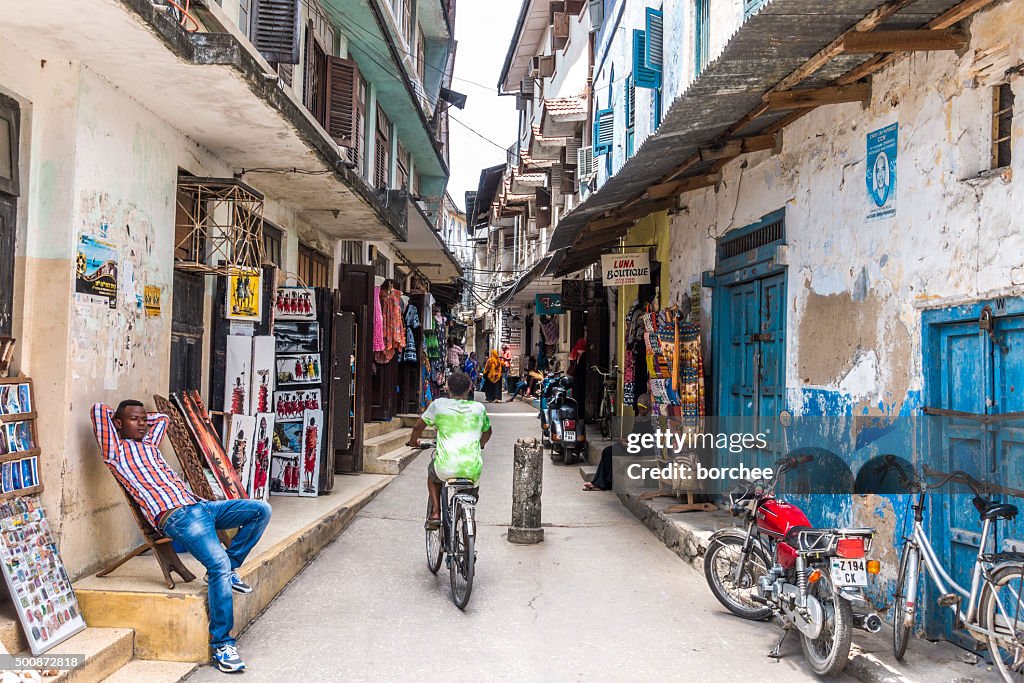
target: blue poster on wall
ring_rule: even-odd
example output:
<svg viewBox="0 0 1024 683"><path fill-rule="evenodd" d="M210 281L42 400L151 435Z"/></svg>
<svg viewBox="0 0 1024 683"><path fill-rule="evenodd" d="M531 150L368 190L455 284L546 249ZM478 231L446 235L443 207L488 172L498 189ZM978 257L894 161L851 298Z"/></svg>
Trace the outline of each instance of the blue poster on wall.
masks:
<svg viewBox="0 0 1024 683"><path fill-rule="evenodd" d="M564 311L562 303L562 296L558 293L552 293L550 294L537 294L535 298L535 312L539 315L553 315L562 314Z"/></svg>
<svg viewBox="0 0 1024 683"><path fill-rule="evenodd" d="M867 156L866 181L869 199L867 221L875 221L894 217L896 212L897 162L898 148L898 122L867 134Z"/></svg>

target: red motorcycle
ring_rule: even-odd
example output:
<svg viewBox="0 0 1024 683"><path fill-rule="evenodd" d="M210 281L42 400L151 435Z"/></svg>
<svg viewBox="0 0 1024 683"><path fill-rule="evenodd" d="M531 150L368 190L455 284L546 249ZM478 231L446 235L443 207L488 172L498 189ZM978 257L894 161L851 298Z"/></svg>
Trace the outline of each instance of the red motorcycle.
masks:
<svg viewBox="0 0 1024 683"><path fill-rule="evenodd" d="M711 536L705 555L704 569L707 582L717 599L730 611L745 619L764 620L776 615L783 625L783 635L768 657L778 658L781 645L792 628L799 631L804 654L816 675L835 676L845 668L849 656L852 628L859 628L874 633L881 629L881 620L869 608L862 591L868 584L868 574L878 574L879 562L867 559L874 531L868 528L824 529L813 527L804 513L796 506L775 498L775 485L783 474L813 460L812 456L782 458L776 462L772 479L755 481L740 487L730 493L730 512L744 522L746 528L733 527L720 530Z"/></svg>

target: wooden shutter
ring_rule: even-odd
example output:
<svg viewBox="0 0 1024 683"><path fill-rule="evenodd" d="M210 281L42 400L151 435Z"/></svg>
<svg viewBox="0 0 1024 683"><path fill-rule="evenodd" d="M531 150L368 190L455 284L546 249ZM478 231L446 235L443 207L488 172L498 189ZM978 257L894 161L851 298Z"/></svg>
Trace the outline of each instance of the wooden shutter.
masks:
<svg viewBox="0 0 1024 683"><path fill-rule="evenodd" d="M646 63L647 57L647 35L645 30L636 29L633 33L633 79L636 87L656 89L661 86L661 72L649 68Z"/></svg>
<svg viewBox="0 0 1024 683"><path fill-rule="evenodd" d="M663 59L663 12L651 8L646 8L646 67L655 71L662 71Z"/></svg>
<svg viewBox="0 0 1024 683"><path fill-rule="evenodd" d="M300 0L254 0L251 27L252 42L268 61L286 64L299 64Z"/></svg>
<svg viewBox="0 0 1024 683"><path fill-rule="evenodd" d="M358 67L354 61L331 56L327 56L326 98L327 110L327 130L330 135L339 145L352 148L356 145L358 118L358 96L359 74Z"/></svg>
<svg viewBox="0 0 1024 683"><path fill-rule="evenodd" d="M600 156L611 152L614 139L614 113L612 109L605 109L598 112L595 118L593 137L593 156Z"/></svg>
<svg viewBox="0 0 1024 683"><path fill-rule="evenodd" d="M579 148L577 156L577 178L582 181L589 178L594 172L593 148L590 146Z"/></svg>

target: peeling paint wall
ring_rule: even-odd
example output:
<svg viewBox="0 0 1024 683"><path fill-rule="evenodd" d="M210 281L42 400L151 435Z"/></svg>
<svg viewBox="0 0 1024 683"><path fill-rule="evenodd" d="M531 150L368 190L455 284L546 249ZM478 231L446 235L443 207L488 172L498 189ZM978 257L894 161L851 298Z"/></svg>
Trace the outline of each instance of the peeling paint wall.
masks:
<svg viewBox="0 0 1024 683"><path fill-rule="evenodd" d="M1019 208L1024 205L1024 77L1010 78L1015 97L1012 168L1004 173L990 173L992 86L1002 80L1005 70L1024 62L1024 46L1019 39L1019 27L1024 24L1024 0L1011 0L977 15L970 23L971 46L961 53L919 53L901 59L874 77L872 102L821 107L785 129L782 152L749 155L726 166L720 186L683 195L683 209L673 217L671 281L675 297L687 292L702 272L715 270L715 239L782 208L785 212L788 275L786 380L788 409L796 415L894 416L916 414L922 404L922 307L1024 292L1024 223ZM868 223L869 198L866 185L866 134L899 122L896 218ZM870 523L879 530L878 544L887 554L893 545L893 522L903 519L904 500L858 498L852 507L848 498L833 504L819 500L808 502L818 523ZM712 331L710 288L702 293L702 325L708 338ZM853 451L855 428L836 437Z"/></svg>

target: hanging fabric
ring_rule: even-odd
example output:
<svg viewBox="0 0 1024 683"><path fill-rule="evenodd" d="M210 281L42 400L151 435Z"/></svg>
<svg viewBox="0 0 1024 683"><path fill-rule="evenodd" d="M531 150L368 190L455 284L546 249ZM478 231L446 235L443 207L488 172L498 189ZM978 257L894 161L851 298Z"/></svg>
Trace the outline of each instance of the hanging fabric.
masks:
<svg viewBox="0 0 1024 683"><path fill-rule="evenodd" d="M384 334L384 324L383 313L380 298L381 288L375 286L373 300L374 311L373 330L373 352L379 352L384 351L385 347Z"/></svg>

